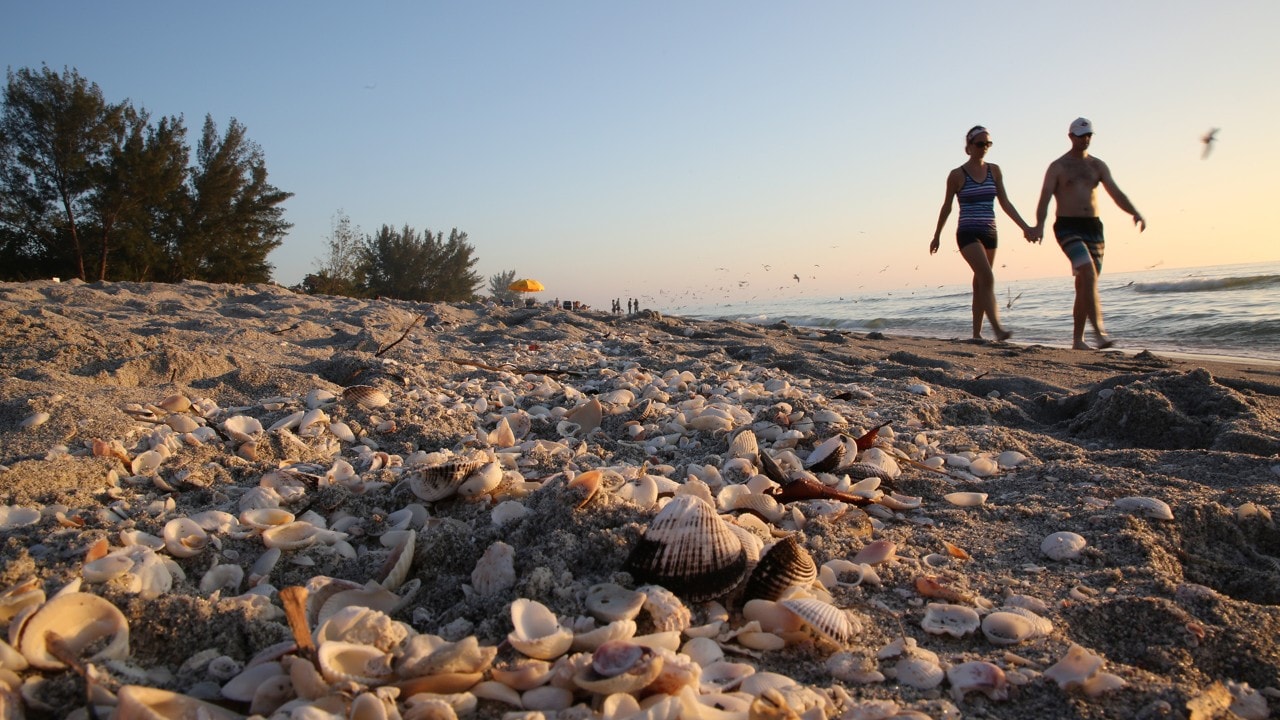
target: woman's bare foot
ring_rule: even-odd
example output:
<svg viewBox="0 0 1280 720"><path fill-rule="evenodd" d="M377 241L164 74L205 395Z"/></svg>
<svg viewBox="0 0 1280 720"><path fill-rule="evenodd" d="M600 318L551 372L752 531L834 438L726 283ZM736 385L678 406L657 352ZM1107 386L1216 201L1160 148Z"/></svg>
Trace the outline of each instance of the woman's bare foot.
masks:
<svg viewBox="0 0 1280 720"><path fill-rule="evenodd" d="M1013 332L1002 329L996 331L996 342L1003 342L1007 340L1012 337Z"/></svg>
<svg viewBox="0 0 1280 720"><path fill-rule="evenodd" d="M1095 335L1096 348L1100 350L1106 349L1111 347L1114 345L1114 341L1104 332L1097 332Z"/></svg>
<svg viewBox="0 0 1280 720"><path fill-rule="evenodd" d="M1073 343L1072 349L1077 350L1094 350L1094 346L1091 346L1082 340L1078 340Z"/></svg>

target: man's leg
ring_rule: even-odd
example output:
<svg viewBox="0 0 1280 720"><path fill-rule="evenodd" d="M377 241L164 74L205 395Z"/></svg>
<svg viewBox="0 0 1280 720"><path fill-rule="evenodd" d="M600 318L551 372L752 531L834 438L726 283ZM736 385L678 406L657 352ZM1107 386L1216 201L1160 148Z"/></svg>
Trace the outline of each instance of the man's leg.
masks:
<svg viewBox="0 0 1280 720"><path fill-rule="evenodd" d="M1088 350L1094 349L1084 341L1085 324L1087 319L1097 331L1100 321L1100 303L1097 290L1097 275L1091 262L1081 267L1076 268L1075 277L1075 300L1073 308L1073 349Z"/></svg>

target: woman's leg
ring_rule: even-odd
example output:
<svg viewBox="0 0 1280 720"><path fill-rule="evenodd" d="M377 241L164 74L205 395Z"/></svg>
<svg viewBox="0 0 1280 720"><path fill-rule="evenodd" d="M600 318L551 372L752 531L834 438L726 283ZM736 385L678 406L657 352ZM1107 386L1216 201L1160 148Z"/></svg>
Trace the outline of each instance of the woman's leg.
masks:
<svg viewBox="0 0 1280 720"><path fill-rule="evenodd" d="M961 248L962 256L974 272L973 290L974 338L981 338L981 323L984 314L989 320L999 342L1011 336L1000 324L994 290L994 278L992 267L995 250L986 248L981 242L972 242Z"/></svg>

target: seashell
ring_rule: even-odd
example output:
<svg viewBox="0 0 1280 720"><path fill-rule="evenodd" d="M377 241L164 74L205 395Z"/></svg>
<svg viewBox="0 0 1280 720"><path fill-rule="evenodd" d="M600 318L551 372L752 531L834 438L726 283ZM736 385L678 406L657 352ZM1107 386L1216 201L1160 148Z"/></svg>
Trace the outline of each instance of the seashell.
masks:
<svg viewBox="0 0 1280 720"><path fill-rule="evenodd" d="M522 692L547 683L551 677L553 667L550 662L529 658L518 658L509 662L495 666L489 671L495 680L511 688Z"/></svg>
<svg viewBox="0 0 1280 720"><path fill-rule="evenodd" d="M953 505L960 507L975 507L984 504L989 495L985 493L975 492L952 492L943 496L945 500Z"/></svg>
<svg viewBox="0 0 1280 720"><path fill-rule="evenodd" d="M946 675L952 689L952 697L958 703L962 702L965 695L973 691L979 691L995 700L1008 699L1008 683L1004 671L999 667L989 662L981 661L973 661L953 665L947 669Z"/></svg>
<svg viewBox="0 0 1280 720"><path fill-rule="evenodd" d="M786 513L785 508L772 496L754 492L738 494L731 502L729 509L734 510L748 511L763 518L769 522L775 523L781 520Z"/></svg>
<svg viewBox="0 0 1280 720"><path fill-rule="evenodd" d="M882 506L898 512L920 508L924 498L917 496L908 496L895 492L879 497L877 503Z"/></svg>
<svg viewBox="0 0 1280 720"><path fill-rule="evenodd" d="M1112 504L1116 509L1140 516L1160 520L1173 520L1173 514L1169 505L1161 500L1149 497L1128 497L1115 500Z"/></svg>
<svg viewBox="0 0 1280 720"><path fill-rule="evenodd" d="M97 662L111 659L120 660L129 655L129 629L126 617L115 605L99 596L80 592L71 592L57 595L36 609L21 626L17 637L10 635L15 647L33 667L45 670L65 669L65 664L48 651L46 634L59 636L73 657L90 662ZM82 657L82 653L91 648L96 650L90 657Z"/></svg>
<svg viewBox="0 0 1280 720"><path fill-rule="evenodd" d="M48 421L51 417L49 413L45 412L37 412L28 416L21 421L19 425L20 429L29 429L38 427Z"/></svg>
<svg viewBox="0 0 1280 720"><path fill-rule="evenodd" d="M480 597L495 595L513 586L517 579L514 563L515 550L511 545L498 541L490 545L478 561L471 575L472 588Z"/></svg>
<svg viewBox="0 0 1280 720"><path fill-rule="evenodd" d="M0 591L0 623L7 623L25 608L42 605L46 599L46 594L37 578L31 578Z"/></svg>
<svg viewBox="0 0 1280 720"><path fill-rule="evenodd" d="M31 525L40 521L41 513L40 509L20 506L0 506L0 530L9 530Z"/></svg>
<svg viewBox="0 0 1280 720"><path fill-rule="evenodd" d="M938 686L945 677L945 672L939 664L935 656L913 653L901 659L895 665L894 674L899 683L916 689L927 690Z"/></svg>
<svg viewBox="0 0 1280 720"><path fill-rule="evenodd" d="M973 459L967 468L970 473L980 478L992 476L999 472L999 467L997 462L991 458L984 455Z"/></svg>
<svg viewBox="0 0 1280 720"><path fill-rule="evenodd" d="M1087 545L1086 539L1077 533L1066 531L1060 531L1051 534L1044 539L1041 544L1041 552L1051 559L1060 561L1078 557Z"/></svg>
<svg viewBox="0 0 1280 720"><path fill-rule="evenodd" d="M881 539L867 544L852 558L852 562L874 565L896 559L896 544L889 540Z"/></svg>
<svg viewBox="0 0 1280 720"><path fill-rule="evenodd" d="M571 647L572 652L594 651L606 642L619 641L627 641L634 637L637 627L634 620L618 620L603 626L582 632L576 632ZM591 618L583 618L589 621Z"/></svg>
<svg viewBox="0 0 1280 720"><path fill-rule="evenodd" d="M416 544L416 531L410 529L385 532L382 536L382 543L392 543L392 550L385 564L386 570L380 583L383 588L393 591L400 587L408 576L413 563Z"/></svg>
<svg viewBox="0 0 1280 720"><path fill-rule="evenodd" d="M243 716L225 708L190 696L163 689L133 685L123 685L117 693L117 704L112 717L116 720L162 720L196 718L211 720L237 720Z"/></svg>
<svg viewBox="0 0 1280 720"><path fill-rule="evenodd" d="M494 460L485 463L461 482L457 488L457 494L465 498L473 498L492 491L500 485L503 477L502 467L498 461Z"/></svg>
<svg viewBox="0 0 1280 720"><path fill-rule="evenodd" d="M278 548L282 550L294 550L308 548L317 541L317 527L307 521L295 521L269 527L262 534L263 543L269 548Z"/></svg>
<svg viewBox="0 0 1280 720"><path fill-rule="evenodd" d="M401 599L396 594L382 587L375 581L371 581L363 586L339 590L325 596L323 602L318 608L314 618L314 625L318 626L343 609L352 606L358 606L370 608L388 613L392 612L401 605ZM308 589L312 585L309 580Z"/></svg>
<svg viewBox="0 0 1280 720"><path fill-rule="evenodd" d="M511 613L514 629L508 636L508 640L515 649L524 654L535 659L550 660L557 658L565 653L572 643L573 633L562 625L551 611L540 603L520 597L511 604Z"/></svg>
<svg viewBox="0 0 1280 720"><path fill-rule="evenodd" d="M474 472L487 463L478 459L463 459L459 458L445 463L411 471L408 476L411 490L420 499L431 502L441 500L456 494L460 485Z"/></svg>
<svg viewBox="0 0 1280 720"><path fill-rule="evenodd" d="M579 688L602 695L610 695L616 693L637 693L653 683L663 670L664 657L650 648L622 641L612 641L603 644L592 653L591 662L578 670L572 679Z"/></svg>
<svg viewBox="0 0 1280 720"><path fill-rule="evenodd" d="M804 462L805 469L815 473L822 473L835 471L846 454L846 447L842 436L837 435L817 445Z"/></svg>
<svg viewBox="0 0 1280 720"><path fill-rule="evenodd" d="M1027 461L1028 457L1024 454L1017 451L1009 450L1001 453L996 457L996 461L999 467L1003 469L1010 469L1015 468Z"/></svg>
<svg viewBox="0 0 1280 720"><path fill-rule="evenodd" d="M364 685L381 684L392 677L391 656L378 648L370 645L338 641L325 641L317 647L317 664L322 676L331 683L342 682L354 682Z"/></svg>
<svg viewBox="0 0 1280 720"><path fill-rule="evenodd" d="M266 507L262 508L252 508L242 511L239 516L239 522L244 526L258 530L265 530L272 527L293 522L295 518L294 514L283 509L275 507Z"/></svg>
<svg viewBox="0 0 1280 720"><path fill-rule="evenodd" d="M653 585L645 585L636 590L645 596L643 609L647 612L657 633L672 632L683 632L692 625L692 613L673 592L661 586Z"/></svg>
<svg viewBox="0 0 1280 720"><path fill-rule="evenodd" d="M1090 678L1099 672L1104 663L1104 659L1081 646L1073 643L1065 656L1052 666L1045 670L1044 676L1058 683L1059 687L1064 690L1082 686Z"/></svg>
<svg viewBox="0 0 1280 720"><path fill-rule="evenodd" d="M646 600L646 596L642 592L633 591L612 583L600 583L588 589L584 602L587 611L599 621L609 623L621 620L633 620L640 612Z"/></svg>
<svg viewBox="0 0 1280 720"><path fill-rule="evenodd" d="M272 548L267 550L256 559L250 569L249 584L255 586L267 579L282 555L281 548Z"/></svg>
<svg viewBox="0 0 1280 720"><path fill-rule="evenodd" d="M137 455L132 461L130 465L131 472L135 475L147 475L155 472L164 461L166 456L162 453L154 450L148 450Z"/></svg>
<svg viewBox="0 0 1280 720"><path fill-rule="evenodd" d="M784 538L773 545L764 553L752 571L744 592L744 599L754 599L776 600L792 585L807 586L813 583L818 577L817 567L807 550L792 535Z"/></svg>
<svg viewBox="0 0 1280 720"><path fill-rule="evenodd" d="M860 625L853 620L847 612L829 603L813 598L791 598L779 602L780 605L796 615L812 630L820 636L838 645L844 645L851 641L854 635L861 630Z"/></svg>
<svg viewBox="0 0 1280 720"><path fill-rule="evenodd" d="M253 417L242 415L235 415L226 419L221 425L224 432L233 439L239 442L248 442L254 440L264 432L261 422Z"/></svg>
<svg viewBox="0 0 1280 720"><path fill-rule="evenodd" d="M641 473L635 478L629 480L617 489L615 493L619 498L629 501L642 508L648 508L656 505L659 495L659 489L655 477L645 473Z"/></svg>
<svg viewBox="0 0 1280 720"><path fill-rule="evenodd" d="M390 403L390 397L383 391L373 386L367 385L354 385L342 389L342 399L347 402L355 404L366 409L375 409L385 406Z"/></svg>
<svg viewBox="0 0 1280 720"><path fill-rule="evenodd" d="M921 627L928 633L938 635L946 634L958 638L978 630L980 623L980 618L975 610L967 606L943 603L929 603L924 617L921 622Z"/></svg>
<svg viewBox="0 0 1280 720"><path fill-rule="evenodd" d="M181 558L192 557L200 553L209 544L209 536L196 522L186 517L172 519L164 525L162 534L166 549L172 556Z"/></svg>
<svg viewBox="0 0 1280 720"><path fill-rule="evenodd" d="M655 516L629 556L624 567L639 582L658 584L692 602L710 600L725 594L742 580L747 570L746 554L738 537L707 503L692 495L681 495L674 498Z"/></svg>
<svg viewBox="0 0 1280 720"><path fill-rule="evenodd" d="M500 527L523 517L529 513L529 509L519 502L514 500L506 500L497 504L491 512L491 519L494 525Z"/></svg>
<svg viewBox="0 0 1280 720"><path fill-rule="evenodd" d="M756 461L759 453L759 447L756 435L750 428L746 428L734 435L725 454L729 458L741 458Z"/></svg>
<svg viewBox="0 0 1280 720"><path fill-rule="evenodd" d="M218 590L225 588L233 592L237 591L244 577L244 570L239 565L229 564L216 564L206 571L202 577L199 586L201 593L205 595L209 595Z"/></svg>
<svg viewBox="0 0 1280 720"><path fill-rule="evenodd" d="M997 611L989 614L982 619L981 628L983 633L992 644L999 645L1011 645L1019 643L1036 635L1035 627L1030 619L1018 613L1002 611Z"/></svg>
<svg viewBox="0 0 1280 720"><path fill-rule="evenodd" d="M597 397L593 397L588 401L572 409L565 414L565 419L577 425L579 429L574 433L574 437L583 437L599 428L603 418L603 407Z"/></svg>
<svg viewBox="0 0 1280 720"><path fill-rule="evenodd" d="M316 644L333 641L355 643L372 646L384 652L391 652L403 643L408 637L410 630L404 625L394 621L386 613L372 608L360 606L348 606L334 613L317 627L314 633Z"/></svg>

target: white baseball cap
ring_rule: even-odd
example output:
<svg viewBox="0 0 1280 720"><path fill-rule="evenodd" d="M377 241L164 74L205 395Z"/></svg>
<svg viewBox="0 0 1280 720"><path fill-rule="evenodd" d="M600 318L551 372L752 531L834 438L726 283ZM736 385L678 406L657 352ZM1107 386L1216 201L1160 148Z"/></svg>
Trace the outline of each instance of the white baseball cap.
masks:
<svg viewBox="0 0 1280 720"><path fill-rule="evenodd" d="M1079 117L1071 123L1069 130L1070 134L1077 136L1083 136L1093 133L1093 128L1091 122L1087 119L1083 117Z"/></svg>

